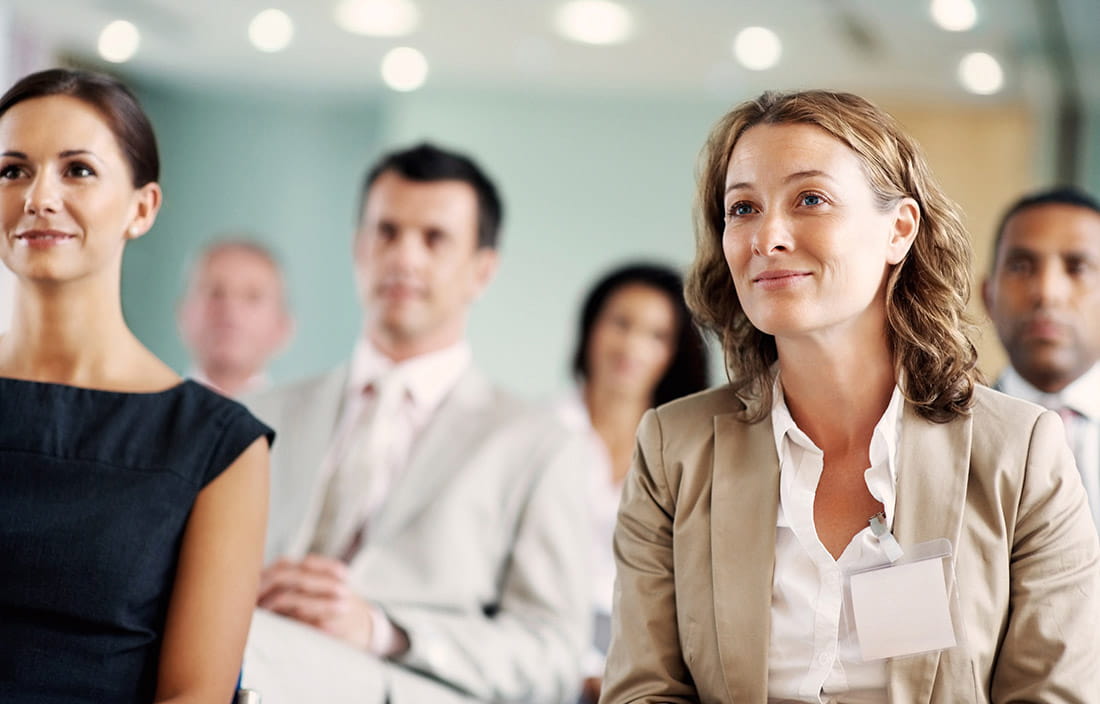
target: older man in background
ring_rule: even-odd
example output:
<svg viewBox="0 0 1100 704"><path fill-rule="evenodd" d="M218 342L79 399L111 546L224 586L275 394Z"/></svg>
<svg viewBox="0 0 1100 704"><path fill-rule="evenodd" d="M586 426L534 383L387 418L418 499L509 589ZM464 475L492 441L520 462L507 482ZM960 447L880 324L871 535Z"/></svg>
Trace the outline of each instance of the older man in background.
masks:
<svg viewBox="0 0 1100 704"><path fill-rule="evenodd" d="M235 238L216 241L204 249L191 270L185 294L178 308L178 324L181 337L192 358L190 376L230 397L261 390L269 384L266 367L272 357L288 342L293 330L293 322L287 306L284 280L278 262L268 249L254 240Z"/></svg>

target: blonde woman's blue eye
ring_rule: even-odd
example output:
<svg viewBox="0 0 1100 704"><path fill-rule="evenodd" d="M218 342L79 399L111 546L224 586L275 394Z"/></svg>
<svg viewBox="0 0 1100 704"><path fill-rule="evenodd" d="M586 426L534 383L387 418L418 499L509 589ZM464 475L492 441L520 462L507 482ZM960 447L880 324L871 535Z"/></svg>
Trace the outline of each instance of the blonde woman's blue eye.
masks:
<svg viewBox="0 0 1100 704"><path fill-rule="evenodd" d="M804 194L802 197L802 204L809 206L814 206L822 204L824 201L822 197L816 194Z"/></svg>
<svg viewBox="0 0 1100 704"><path fill-rule="evenodd" d="M739 202L730 206L728 213L729 216L742 216L752 214L752 207L750 204L743 202Z"/></svg>

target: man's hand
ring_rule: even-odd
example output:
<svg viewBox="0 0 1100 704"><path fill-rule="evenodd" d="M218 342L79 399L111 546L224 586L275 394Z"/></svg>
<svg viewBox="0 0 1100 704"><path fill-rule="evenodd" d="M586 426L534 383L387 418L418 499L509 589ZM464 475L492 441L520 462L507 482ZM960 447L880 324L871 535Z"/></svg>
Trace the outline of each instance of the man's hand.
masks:
<svg viewBox="0 0 1100 704"><path fill-rule="evenodd" d="M369 648L373 628L371 610L368 603L353 593L347 580L347 566L342 562L318 555L311 554L299 562L281 559L264 570L261 576L258 606L317 628L364 650Z"/></svg>

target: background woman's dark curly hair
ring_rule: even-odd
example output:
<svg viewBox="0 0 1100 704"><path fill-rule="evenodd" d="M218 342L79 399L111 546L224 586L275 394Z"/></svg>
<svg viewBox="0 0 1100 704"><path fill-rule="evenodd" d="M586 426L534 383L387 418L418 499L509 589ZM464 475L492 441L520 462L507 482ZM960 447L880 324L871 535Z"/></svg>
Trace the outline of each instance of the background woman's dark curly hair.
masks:
<svg viewBox="0 0 1100 704"><path fill-rule="evenodd" d="M683 283L679 274L670 268L656 264L636 263L617 268L600 279L589 293L583 305L573 362L573 371L581 381L588 378L588 351L594 324L611 296L620 289L629 285L643 285L664 293L673 305L676 315L676 331L672 358L654 393L653 404L657 406L704 389L708 386L708 361L706 347L686 305L683 293Z"/></svg>

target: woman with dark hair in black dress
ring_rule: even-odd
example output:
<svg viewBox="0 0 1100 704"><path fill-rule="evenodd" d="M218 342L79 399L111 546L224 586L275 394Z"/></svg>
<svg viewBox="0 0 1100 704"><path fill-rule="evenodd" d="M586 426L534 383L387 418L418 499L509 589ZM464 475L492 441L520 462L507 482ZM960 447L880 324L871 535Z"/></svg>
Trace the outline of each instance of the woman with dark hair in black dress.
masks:
<svg viewBox="0 0 1100 704"><path fill-rule="evenodd" d="M17 279L11 328L0 337L0 701L64 703L227 702L231 699L257 588L267 505L267 453L273 434L242 407L191 381L183 381L139 342L123 320L119 277L124 246L151 229L161 202L156 145L150 123L129 91L110 77L52 69L23 78L0 99L0 258Z"/></svg>

